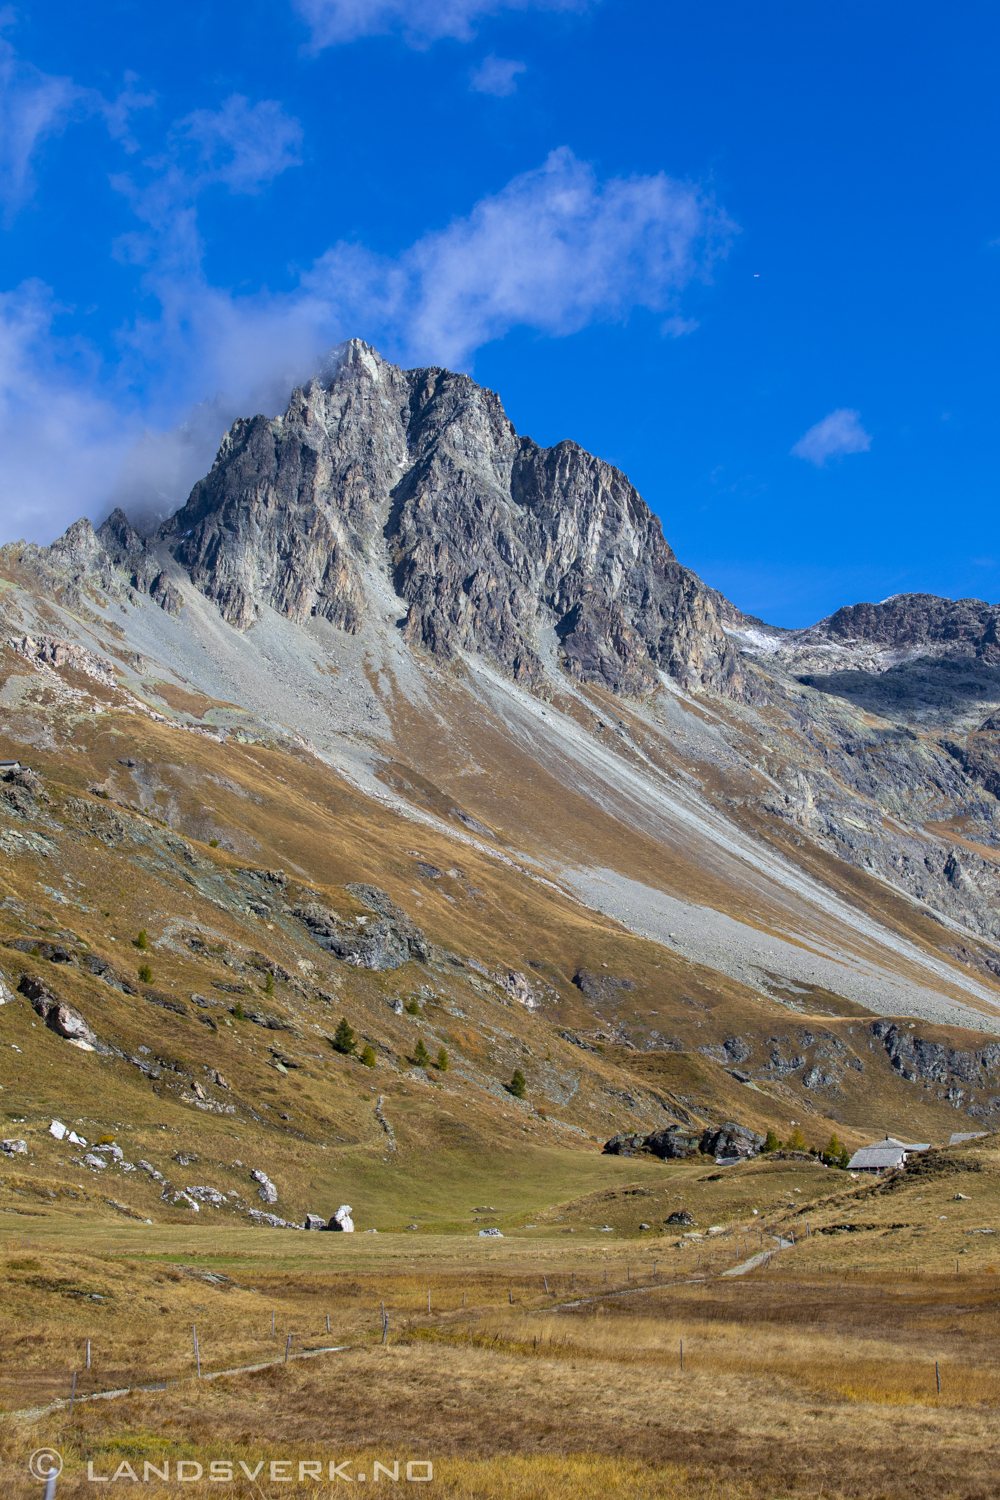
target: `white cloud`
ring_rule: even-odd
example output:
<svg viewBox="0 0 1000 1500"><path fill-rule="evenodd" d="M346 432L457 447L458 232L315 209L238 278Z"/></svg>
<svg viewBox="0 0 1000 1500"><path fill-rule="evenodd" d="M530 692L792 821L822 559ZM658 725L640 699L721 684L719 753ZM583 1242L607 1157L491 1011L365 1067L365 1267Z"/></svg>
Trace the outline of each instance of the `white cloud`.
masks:
<svg viewBox="0 0 1000 1500"><path fill-rule="evenodd" d="M873 437L862 427L859 411L851 409L836 409L807 431L791 449L791 453L819 467L824 467L829 459L869 451Z"/></svg>
<svg viewBox="0 0 1000 1500"><path fill-rule="evenodd" d="M86 112L89 94L75 85L71 79L46 74L20 59L9 42L0 36L0 198L8 215L16 211L31 196L34 185L32 164L43 142L48 138L61 132L74 115ZM0 13L0 27L10 24L9 12Z"/></svg>
<svg viewBox="0 0 1000 1500"><path fill-rule="evenodd" d="M35 188L33 165L45 141L62 133L70 123L96 115L102 116L113 139L120 141L127 151L137 147L128 132L132 113L154 103L153 95L137 93L134 74L125 75L125 87L114 100L105 99L98 91L80 87L70 78L47 74L19 57L11 43L0 34L0 200L7 222L30 199ZM12 13L7 9L0 11L0 33L12 22Z"/></svg>
<svg viewBox="0 0 1000 1500"><path fill-rule="evenodd" d="M249 193L297 158L298 128L277 110L239 100L210 115L201 111L174 127L164 153L121 182L145 227L125 248L144 265L143 290L158 302L158 315L137 320L120 334L121 361L110 371L84 349L52 338L52 301L43 287L31 286L7 294L0 312L0 518L0 541L24 534L47 540L83 512L99 519L115 501L145 518L173 510L210 465L217 442L234 415L282 411L292 386L313 371L329 346L355 333L405 363L469 368L477 348L521 325L558 338L598 321L624 321L635 307L665 314L664 334L677 335L692 327L676 310L685 285L708 278L736 228L707 192L661 174L600 180L565 147L475 205L469 214L419 238L395 257L379 256L360 245L337 244L317 261L290 293L242 295L209 284L203 272L196 214L197 192L214 184ZM141 412L131 391L147 391Z"/></svg>
<svg viewBox="0 0 1000 1500"><path fill-rule="evenodd" d="M475 349L521 325L552 336L566 336L596 321L621 321L635 308L671 310L681 289L696 278L707 278L716 259L724 253L736 226L699 188L661 174L598 181L591 167L563 148L552 153L542 167L517 176L498 193L482 199L468 216L422 238L395 259L380 258L357 246L338 245L325 254L304 281L305 290L337 312L336 320L405 359L467 368Z"/></svg>
<svg viewBox="0 0 1000 1500"><path fill-rule="evenodd" d="M198 110L179 121L170 134L179 159L191 158L188 170L191 193L199 192L212 183L221 183L236 193L256 193L290 167L301 164L302 127L298 120L285 114L280 102L265 99L253 105L243 96L231 95L218 111Z"/></svg>
<svg viewBox="0 0 1000 1500"><path fill-rule="evenodd" d="M21 539L49 541L82 513L96 513L108 495L109 481L124 458L138 430L116 401L100 394L101 372L98 358L82 344L55 336L52 325L60 310L47 287L29 280L0 298L0 541Z"/></svg>
<svg viewBox="0 0 1000 1500"><path fill-rule="evenodd" d="M293 0L296 9L311 29L311 50L319 51L328 46L352 42L366 36L400 33L411 46L421 47L446 37L466 41L474 35L475 23L504 10L537 9L555 11L581 12L600 0Z"/></svg>
<svg viewBox="0 0 1000 1500"><path fill-rule="evenodd" d="M516 91L516 75L527 71L525 62L501 58L491 54L486 57L478 68L473 70L470 76L471 87L475 91L500 97L507 97Z"/></svg>

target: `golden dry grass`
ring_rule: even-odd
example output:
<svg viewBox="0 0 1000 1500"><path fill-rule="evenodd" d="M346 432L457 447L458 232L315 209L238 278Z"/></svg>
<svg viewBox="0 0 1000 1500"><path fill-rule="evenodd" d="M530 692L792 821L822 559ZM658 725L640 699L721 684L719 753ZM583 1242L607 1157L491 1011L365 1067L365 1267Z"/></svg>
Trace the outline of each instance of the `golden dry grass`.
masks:
<svg viewBox="0 0 1000 1500"><path fill-rule="evenodd" d="M627 1247L545 1245L546 1298L529 1246L515 1246L491 1260L468 1242L392 1237L350 1243L348 1260L332 1266L309 1236L272 1236L273 1255L223 1246L224 1254L171 1259L89 1258L71 1250L8 1253L7 1261L45 1260L49 1280L73 1277L105 1290L105 1307L64 1297L46 1318L17 1305L18 1287L39 1270L7 1265L2 1367L43 1368L80 1349L84 1330L99 1327L94 1350L121 1349L122 1365L160 1372L167 1389L61 1408L36 1418L0 1417L0 1485L12 1498L38 1493L23 1471L29 1453L47 1443L67 1458L58 1496L93 1496L86 1469L109 1477L123 1464L170 1463L170 1482L142 1483L141 1494L173 1500L200 1492L200 1483L175 1481L177 1460L237 1464L233 1486L202 1479L205 1494L318 1494L314 1480L284 1484L299 1462L348 1463L348 1472L371 1474L373 1462L431 1461L435 1492L460 1500L552 1500L625 1494L645 1500L771 1500L785 1495L849 1500L983 1500L994 1493L993 1448L997 1424L996 1283L991 1275L849 1275L811 1271L807 1244L781 1257L782 1270L637 1286L625 1279ZM327 1310L334 1342L351 1345L346 1351L199 1383L191 1378L190 1322L198 1321L206 1369L282 1355L288 1330L301 1334L292 1349L324 1344ZM265 1467L254 1483L238 1481L240 1460ZM384 1295L390 1316L389 1340L381 1345L379 1303ZM204 1282L222 1266L236 1284ZM291 1462L272 1484L270 1462ZM270 1308L276 1308L276 1340L269 1339ZM612 1292L603 1292L603 1270L611 1267ZM941 1366L942 1394L936 1394L934 1360ZM574 1270L581 1298L568 1295Z"/></svg>

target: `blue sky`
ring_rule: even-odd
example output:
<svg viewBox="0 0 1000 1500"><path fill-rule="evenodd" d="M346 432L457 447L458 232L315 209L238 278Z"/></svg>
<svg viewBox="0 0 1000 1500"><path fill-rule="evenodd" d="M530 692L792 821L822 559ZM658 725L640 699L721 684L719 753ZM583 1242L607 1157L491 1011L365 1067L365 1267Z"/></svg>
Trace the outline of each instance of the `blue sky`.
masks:
<svg viewBox="0 0 1000 1500"><path fill-rule="evenodd" d="M99 520L114 499L145 508L181 501L233 414L282 408L289 389L337 339L357 333L395 359L460 367L499 391L516 426L545 445L570 436L624 469L657 513L678 556L747 611L784 625L808 624L843 604L908 590L998 598L996 333L1000 250L995 6L733 0L177 0L168 11L127 0L86 7L50 0L4 9L0 69L0 539L49 540L80 513Z"/></svg>

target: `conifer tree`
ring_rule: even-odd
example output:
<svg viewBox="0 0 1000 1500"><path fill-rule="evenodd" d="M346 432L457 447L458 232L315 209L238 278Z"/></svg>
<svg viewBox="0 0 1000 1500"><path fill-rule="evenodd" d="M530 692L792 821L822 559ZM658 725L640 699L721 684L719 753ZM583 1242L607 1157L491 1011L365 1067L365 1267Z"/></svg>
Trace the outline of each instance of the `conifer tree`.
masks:
<svg viewBox="0 0 1000 1500"><path fill-rule="evenodd" d="M334 1050L343 1055L349 1056L355 1054L356 1046L355 1033L346 1018L342 1018L337 1028L333 1041Z"/></svg>

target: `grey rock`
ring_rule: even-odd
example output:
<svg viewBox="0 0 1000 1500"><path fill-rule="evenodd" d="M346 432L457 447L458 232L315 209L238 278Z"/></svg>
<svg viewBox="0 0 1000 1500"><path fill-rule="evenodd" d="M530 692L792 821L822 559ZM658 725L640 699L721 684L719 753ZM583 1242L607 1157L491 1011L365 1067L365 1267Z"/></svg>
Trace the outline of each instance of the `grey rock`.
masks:
<svg viewBox="0 0 1000 1500"><path fill-rule="evenodd" d="M184 1192L192 1199L219 1208L227 1206L226 1199L222 1193L213 1187L205 1185L187 1186Z"/></svg>
<svg viewBox="0 0 1000 1500"><path fill-rule="evenodd" d="M81 1013L58 997L44 982L35 976L22 975L18 988L31 1002L34 1009L50 1030L67 1040L93 1048L97 1042L96 1035Z"/></svg>
<svg viewBox="0 0 1000 1500"><path fill-rule="evenodd" d="M321 1216L312 1214L307 1214L302 1228L309 1231L321 1231L325 1228L326 1222Z"/></svg>
<svg viewBox="0 0 1000 1500"><path fill-rule="evenodd" d="M351 1206L346 1204L340 1206L327 1225L329 1231L354 1232L354 1226Z"/></svg>
<svg viewBox="0 0 1000 1500"><path fill-rule="evenodd" d="M27 1154L28 1149L26 1141L19 1139L5 1139L0 1142L0 1149L7 1155Z"/></svg>
<svg viewBox="0 0 1000 1500"><path fill-rule="evenodd" d="M403 910L394 904L386 893L372 886L359 884L346 887L353 896L377 914L377 919L360 925L353 923L315 902L295 906L293 914L306 925L317 942L345 962L376 971L387 971L401 967L412 959L426 962L430 955L430 948L424 935Z"/></svg>
<svg viewBox="0 0 1000 1500"><path fill-rule="evenodd" d="M386 362L357 339L339 349L326 372L295 391L282 418L237 420L224 439L214 467L160 534L193 582L238 629L252 625L265 606L300 622L319 615L349 633L358 631L366 606L365 561L387 566L407 609L403 636L446 659L461 650L485 654L516 680L533 681L542 675L541 637L555 630L566 670L574 677L632 693L651 690L661 669L686 685L740 692L740 660L722 626L714 594L676 560L657 520L622 473L568 441L548 450L516 434L496 395L462 376L437 369L404 371Z"/></svg>
<svg viewBox="0 0 1000 1500"><path fill-rule="evenodd" d="M107 1165L106 1159L92 1151L85 1154L82 1159L82 1163L93 1170L104 1170Z"/></svg>
<svg viewBox="0 0 1000 1500"><path fill-rule="evenodd" d="M264 1172L258 1169L252 1169L250 1173L251 1178L258 1184L258 1194L264 1204L275 1204L278 1200L278 1193L275 1185Z"/></svg>
<svg viewBox="0 0 1000 1500"><path fill-rule="evenodd" d="M717 1128L706 1130L702 1136L699 1149L705 1154L717 1157L745 1157L756 1153L764 1143L764 1138L735 1122L730 1121Z"/></svg>
<svg viewBox="0 0 1000 1500"><path fill-rule="evenodd" d="M672 1225L690 1226L695 1222L692 1215L685 1209L673 1211L667 1218L665 1222Z"/></svg>

